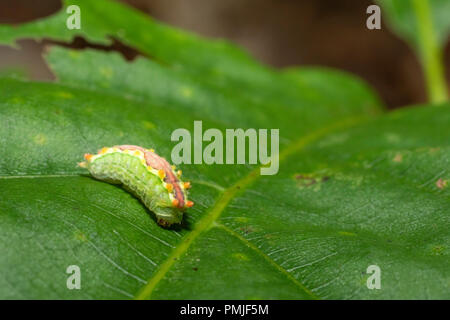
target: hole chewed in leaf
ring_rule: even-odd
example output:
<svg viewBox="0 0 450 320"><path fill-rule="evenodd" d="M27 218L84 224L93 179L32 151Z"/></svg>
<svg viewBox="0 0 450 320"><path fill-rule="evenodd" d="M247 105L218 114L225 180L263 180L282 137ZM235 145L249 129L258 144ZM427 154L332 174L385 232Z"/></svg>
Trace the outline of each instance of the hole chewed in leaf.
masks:
<svg viewBox="0 0 450 320"><path fill-rule="evenodd" d="M112 44L108 45L105 45L94 43L88 41L82 37L77 36L69 43L55 40L45 39L41 42L44 47L51 45L56 45L68 48L77 49L85 49L89 48L98 50L108 52L114 51L119 53L128 61L132 61L139 56L146 56L146 55L132 47L126 45L120 41L115 38L111 37Z"/></svg>

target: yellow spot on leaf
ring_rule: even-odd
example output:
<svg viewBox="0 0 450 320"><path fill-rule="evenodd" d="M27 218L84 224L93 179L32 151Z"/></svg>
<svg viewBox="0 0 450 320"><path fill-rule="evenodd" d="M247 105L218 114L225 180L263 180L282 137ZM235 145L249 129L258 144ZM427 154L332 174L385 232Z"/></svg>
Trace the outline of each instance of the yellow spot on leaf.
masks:
<svg viewBox="0 0 450 320"><path fill-rule="evenodd" d="M438 147L432 147L434 148L429 148L429 153L432 154L436 153L436 152L440 151L440 148Z"/></svg>
<svg viewBox="0 0 450 320"><path fill-rule="evenodd" d="M55 93L55 96L60 98L67 99L71 99L75 96L72 93L64 91L59 91Z"/></svg>
<svg viewBox="0 0 450 320"><path fill-rule="evenodd" d="M43 145L46 144L47 140L46 136L43 134L39 134L35 136L33 140L34 140L35 143L39 145Z"/></svg>
<svg viewBox="0 0 450 320"><path fill-rule="evenodd" d="M187 87L183 87L181 90L181 94L186 98L190 98L192 95L192 89L191 89Z"/></svg>
<svg viewBox="0 0 450 320"><path fill-rule="evenodd" d="M81 230L76 230L74 233L75 239L80 241L82 242L86 242L88 240L85 234L80 231Z"/></svg>
<svg viewBox="0 0 450 320"><path fill-rule="evenodd" d="M357 236L357 234L352 232L343 231L339 231L338 234L345 236Z"/></svg>
<svg viewBox="0 0 450 320"><path fill-rule="evenodd" d="M113 75L113 73L114 73L112 68L108 67L101 67L99 70L100 74L104 77L108 79L111 79Z"/></svg>
<svg viewBox="0 0 450 320"><path fill-rule="evenodd" d="M78 59L80 55L80 53L79 52L75 50L71 50L69 53L69 57L71 57L73 59Z"/></svg>
<svg viewBox="0 0 450 320"><path fill-rule="evenodd" d="M385 133L384 135L387 141L391 143L397 143L401 141L401 139L399 135L395 133Z"/></svg>
<svg viewBox="0 0 450 320"><path fill-rule="evenodd" d="M245 254L241 253L234 253L233 252L232 257L237 259L239 260L248 261L250 260Z"/></svg>
<svg viewBox="0 0 450 320"><path fill-rule="evenodd" d="M155 127L155 126L152 122L145 120L144 122L143 120L143 125L145 128L151 130L149 129L154 129Z"/></svg>
<svg viewBox="0 0 450 320"><path fill-rule="evenodd" d="M249 220L248 218L244 217L236 217L234 220L237 222L243 223L247 223Z"/></svg>
<svg viewBox="0 0 450 320"><path fill-rule="evenodd" d="M20 97L14 97L8 100L9 103L17 104L21 104L25 101Z"/></svg>

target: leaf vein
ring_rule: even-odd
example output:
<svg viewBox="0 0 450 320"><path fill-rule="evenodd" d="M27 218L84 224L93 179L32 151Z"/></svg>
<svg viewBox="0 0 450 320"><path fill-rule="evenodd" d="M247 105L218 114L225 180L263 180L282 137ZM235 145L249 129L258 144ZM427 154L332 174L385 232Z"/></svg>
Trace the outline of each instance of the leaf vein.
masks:
<svg viewBox="0 0 450 320"><path fill-rule="evenodd" d="M159 268L152 276L147 283L136 295L134 299L145 299L149 298L158 284L165 276L174 264L189 248L198 236L212 227L217 225L216 221L234 197L260 177L260 167L257 167L247 175L228 188L224 190L222 194L208 213L198 221L191 232L184 237L180 243L171 253L165 261L161 264ZM336 130L352 126L366 119L366 117L352 117L330 125L318 129L296 140L279 155L280 162L291 155L302 150L311 143L319 139Z"/></svg>

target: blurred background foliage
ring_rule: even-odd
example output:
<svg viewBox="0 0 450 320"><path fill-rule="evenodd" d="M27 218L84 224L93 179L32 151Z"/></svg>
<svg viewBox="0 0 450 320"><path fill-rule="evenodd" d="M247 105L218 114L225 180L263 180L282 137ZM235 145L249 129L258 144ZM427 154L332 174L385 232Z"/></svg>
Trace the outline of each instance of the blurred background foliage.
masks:
<svg viewBox="0 0 450 320"><path fill-rule="evenodd" d="M228 39L244 47L260 61L276 67L285 67L295 65L318 65L332 67L351 72L363 78L375 88L389 109L427 102L427 87L419 60L413 51L408 36L401 38L411 24L409 19L402 19L403 24L391 25L386 19L402 13L398 8L402 1L381 0L377 3L382 5L382 30L370 30L366 28L367 8L374 1L364 0L341 0L337 1L321 0L312 1L292 0L120 0L168 24L209 37ZM51 79L52 75L40 56L44 45L31 40L20 40L20 50L0 46L0 73L13 72L15 75L35 79ZM36 2L32 0L17 0L13 1L0 1L0 23L8 23L19 24L52 14L59 10L61 4L59 0L48 0ZM446 78L450 80L450 49L448 43L448 34L444 33L440 40L442 44L443 71ZM117 42L111 46L102 49L119 51L130 60L139 54ZM70 46L77 48L96 46L78 37ZM441 9L437 20L445 23L446 11ZM449 0L432 0L444 3Z"/></svg>

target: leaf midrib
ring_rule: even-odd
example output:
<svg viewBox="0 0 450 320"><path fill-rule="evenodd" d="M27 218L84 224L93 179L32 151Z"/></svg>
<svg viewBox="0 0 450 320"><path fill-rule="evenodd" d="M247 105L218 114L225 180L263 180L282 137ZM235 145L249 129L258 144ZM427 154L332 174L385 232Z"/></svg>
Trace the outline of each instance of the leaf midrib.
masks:
<svg viewBox="0 0 450 320"><path fill-rule="evenodd" d="M208 213L200 219L194 227L191 233L187 234L180 243L160 266L153 276L149 279L147 283L138 293L134 298L140 300L149 298L155 288L168 272L174 264L189 248L192 243L204 232L214 227L221 227L222 225L216 222L229 203L237 194L242 192L261 176L260 171L261 167L257 167L247 175L225 190ZM359 116L345 119L325 127L316 130L311 133L296 140L279 154L279 161L280 163L293 154L302 150L308 145L334 131L355 125L367 119L367 116ZM291 281L297 286L314 299L319 299L309 290L300 282L291 276L288 271L269 258L265 259L284 274ZM242 241L251 249L256 251L259 255L267 256L255 247L250 245L249 241L245 241L240 237L236 237Z"/></svg>

